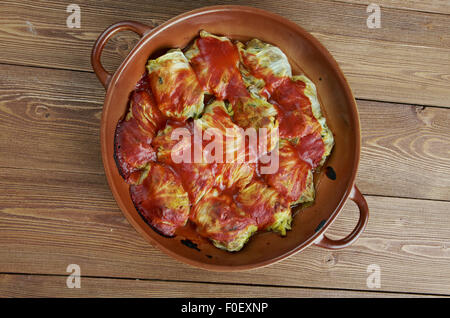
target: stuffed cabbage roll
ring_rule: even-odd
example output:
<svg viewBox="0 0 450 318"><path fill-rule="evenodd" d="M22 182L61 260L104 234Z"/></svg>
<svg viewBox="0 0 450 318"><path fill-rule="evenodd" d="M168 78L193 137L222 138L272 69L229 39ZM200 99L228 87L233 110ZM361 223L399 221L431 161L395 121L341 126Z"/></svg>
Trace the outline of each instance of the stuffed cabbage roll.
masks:
<svg viewBox="0 0 450 318"><path fill-rule="evenodd" d="M181 50L174 49L155 59L148 61L147 66L150 81L150 85L158 106L162 113L167 117L182 121L200 115L203 109L204 93L197 79L196 75L192 69L188 61Z"/></svg>
<svg viewBox="0 0 450 318"><path fill-rule="evenodd" d="M259 88L260 93L265 97L269 97L274 88L277 86L280 79L292 76L292 71L287 56L277 47L263 42L257 39L253 39L245 44L240 42L236 43L239 50L241 60L244 66L243 71L247 86ZM266 83L264 84L260 81L262 80Z"/></svg>
<svg viewBox="0 0 450 318"><path fill-rule="evenodd" d="M253 128L258 135L258 144L259 149L257 150L258 156L260 156L267 152L272 151L278 142L279 136L279 123L276 117L278 114L276 107L263 99L251 93L249 97L240 98L233 106L233 119L236 124L245 129ZM264 128L266 135L265 139L259 139L259 137L263 137L262 133Z"/></svg>
<svg viewBox="0 0 450 318"><path fill-rule="evenodd" d="M177 228L185 225L188 219L190 210L190 203L186 192L183 188L180 179L169 167L156 163L150 165L145 178L140 185L131 185L130 190L131 198L136 208L147 223L160 233L167 236L173 236Z"/></svg>
<svg viewBox="0 0 450 318"><path fill-rule="evenodd" d="M300 81L306 84L305 85L304 94L309 98L311 106L311 110L313 115L317 121L320 126L317 130L320 134L324 147L323 153L320 159L321 160L315 159L319 166L323 164L328 156L329 156L334 145L334 138L333 134L329 128L326 123L326 119L323 115L321 111L321 106L318 99L318 96L315 84L308 78L304 75L298 75L291 78L298 83Z"/></svg>
<svg viewBox="0 0 450 318"><path fill-rule="evenodd" d="M233 122L230 116L231 110L223 101L216 100L207 106L202 117L195 122L201 129L204 135L207 136L203 153L207 162L217 162L217 170L216 185L222 189L225 189L234 187L241 188L248 184L252 178L256 168L257 154L255 150L246 142L244 130Z"/></svg>
<svg viewBox="0 0 450 318"><path fill-rule="evenodd" d="M203 236L211 240L216 247L229 251L239 251L253 234L258 230L255 220L238 208L231 195L219 192L217 189L212 189L198 204L194 206L190 219L196 224L198 232Z"/></svg>
<svg viewBox="0 0 450 318"><path fill-rule="evenodd" d="M264 175L264 178L268 185L272 187L292 205L303 202L314 200L314 190L311 166L300 158L295 148L290 144L289 140L281 139L277 150L279 161L279 168L275 173Z"/></svg>
<svg viewBox="0 0 450 318"><path fill-rule="evenodd" d="M244 83L239 69L240 61L238 49L228 38L213 35L205 31L201 31L200 35L189 49L185 53L191 64L203 88L211 94L222 100L229 100L232 104L237 99L241 97L248 96L248 92Z"/></svg>
<svg viewBox="0 0 450 318"><path fill-rule="evenodd" d="M272 231L276 232L283 236L286 235L286 231L291 229L291 225L292 217L290 208L288 202L272 188L258 180L254 180L249 184L234 197L238 207L242 209L244 213L250 215L256 222L258 229Z"/></svg>
<svg viewBox="0 0 450 318"><path fill-rule="evenodd" d="M165 122L165 118L158 109L152 95L144 91L135 91L131 96L129 110L125 118L117 124L115 135L115 159L121 175L128 183L135 183L139 182L142 171L149 162L155 161L156 154L151 144L153 138L157 131Z"/></svg>
<svg viewBox="0 0 450 318"><path fill-rule="evenodd" d="M189 122L183 125L181 124L167 124L165 128L159 131L152 144L155 148L157 155L157 160L171 166L180 176L182 180L184 188L188 192L190 200L193 204L197 203L200 199L216 185L217 164L205 162L200 156L200 161L196 161L194 157L194 129L196 129L194 122ZM180 133L176 132L178 128Z"/></svg>

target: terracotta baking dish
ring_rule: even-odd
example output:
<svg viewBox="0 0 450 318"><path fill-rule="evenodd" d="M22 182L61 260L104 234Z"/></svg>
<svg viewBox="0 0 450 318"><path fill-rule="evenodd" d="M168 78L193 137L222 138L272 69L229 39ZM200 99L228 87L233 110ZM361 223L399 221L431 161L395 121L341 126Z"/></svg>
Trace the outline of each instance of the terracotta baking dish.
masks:
<svg viewBox="0 0 450 318"><path fill-rule="evenodd" d="M333 57L314 37L297 25L277 15L255 8L240 6L214 6L191 11L176 17L155 28L137 22L127 21L116 23L105 30L98 39L93 49L91 59L94 71L106 90L106 94L101 121L101 150L106 176L116 201L128 220L145 239L166 253L183 262L209 270L230 271L251 269L271 264L302 250L312 244L331 249L342 249L354 242L363 231L368 220L368 208L365 200L354 183L360 156L360 126L356 103L347 82ZM243 41L255 38L277 45L287 54L295 74L303 72L315 82L327 122L335 136L335 147L325 167L332 167L336 175L335 181L326 176L325 168L315 176L316 188L316 200L312 206L298 212L294 218L292 230L284 238L272 233L260 233L254 236L240 252L232 253L217 249L210 243L197 235L194 229L187 226L174 238L163 237L150 228L137 212L130 198L129 188L118 172L114 159L114 134L117 122L126 112L129 95L144 72L147 59L168 48L184 48L202 29ZM108 73L101 64L100 59L103 48L110 37L121 30L131 30L140 35L141 39L113 75ZM348 197L359 206L360 217L356 227L347 237L339 240L331 240L324 233L338 215Z"/></svg>

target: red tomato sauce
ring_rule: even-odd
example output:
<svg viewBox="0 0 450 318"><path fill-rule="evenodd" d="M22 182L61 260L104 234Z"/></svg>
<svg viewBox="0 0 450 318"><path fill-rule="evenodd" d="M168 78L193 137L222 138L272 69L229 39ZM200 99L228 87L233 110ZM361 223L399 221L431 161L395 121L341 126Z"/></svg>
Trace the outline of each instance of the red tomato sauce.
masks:
<svg viewBox="0 0 450 318"><path fill-rule="evenodd" d="M134 180L136 178L132 178L132 174L136 172L148 162L156 160L156 154L151 145L152 138L143 133L136 120L133 118L128 121L120 121L116 128L115 139L115 158L118 165L120 174L129 182Z"/></svg>
<svg viewBox="0 0 450 318"><path fill-rule="evenodd" d="M243 81L239 69L239 53L237 47L229 41L224 41L211 37L205 37L195 40L200 52L199 55L192 59L191 64L200 82L204 89L215 95L219 99L223 100L228 99L232 104L237 98L250 96Z"/></svg>
<svg viewBox="0 0 450 318"><path fill-rule="evenodd" d="M164 127L167 119L160 111L156 105L152 94L145 90L133 92L130 98L130 104L132 115L142 130L144 130L148 136L155 136L158 130Z"/></svg>
<svg viewBox="0 0 450 318"><path fill-rule="evenodd" d="M306 162L313 168L317 167L320 162L325 151L324 143L319 132L316 131L312 133L301 138L299 142L295 147L299 154L300 158Z"/></svg>
<svg viewBox="0 0 450 318"><path fill-rule="evenodd" d="M135 91L145 91L153 95L150 84L150 78L148 72L146 72L141 78L136 85Z"/></svg>

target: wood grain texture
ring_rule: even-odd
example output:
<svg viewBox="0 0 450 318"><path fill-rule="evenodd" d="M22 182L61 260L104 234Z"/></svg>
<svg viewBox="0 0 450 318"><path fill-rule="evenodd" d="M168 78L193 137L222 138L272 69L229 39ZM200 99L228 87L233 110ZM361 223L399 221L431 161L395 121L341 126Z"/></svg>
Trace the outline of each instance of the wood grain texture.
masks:
<svg viewBox="0 0 450 318"><path fill-rule="evenodd" d="M357 181L358 186L364 193L389 196L443 200L450 201L450 110L427 107L358 101L362 131L362 143L361 158Z"/></svg>
<svg viewBox="0 0 450 318"><path fill-rule="evenodd" d="M434 48L405 44L393 44L383 41L351 38L347 36L334 36L319 34L312 32L330 51L339 64L345 75L355 96L359 98L374 100L437 106L450 107L449 91L450 79L450 51L446 49Z"/></svg>
<svg viewBox="0 0 450 318"><path fill-rule="evenodd" d="M279 14L297 23L319 38L336 58L348 78L356 96L360 98L449 107L450 93L448 86L450 75L450 24L447 15L383 8L383 25L381 29L368 29L366 25L367 15L364 4L338 3L323 0L317 1L304 1L284 0L275 2L247 1L232 2L263 8ZM127 19L132 19L152 25L160 24L185 11L213 4L231 4L226 1L204 1L149 2L131 1L123 2L109 1L108 7L92 1L78 1L82 11L82 26L79 30L66 28L66 4L56 1L37 2L25 1L3 1L0 6L2 12L0 62L16 64L91 71L89 56L94 42L102 30L112 23ZM119 34L106 48L103 60L107 69L114 70L137 41L137 36L127 32Z"/></svg>
<svg viewBox="0 0 450 318"><path fill-rule="evenodd" d="M99 128L104 92L94 75L90 73L25 67L0 65L0 138L0 166L4 167L40 169L44 175L47 170L56 170L87 173L104 174L100 151ZM377 195L444 200L450 200L450 114L447 109L366 101L360 100L358 104L362 130L362 153L357 182L363 193Z"/></svg>
<svg viewBox="0 0 450 318"><path fill-rule="evenodd" d="M0 157L0 296L14 297L235 297L240 295L259 297L378 297L437 295L450 295L450 2L443 0L381 0L376 2L382 6L382 29L367 29L366 0L198 1L106 1L80 0L82 29L66 28L66 1L7 1L0 3ZM330 251L313 246L279 263L256 270L228 274L209 272L185 265L167 256L143 240L129 224L115 203L105 177L101 160L99 130L104 91L90 68L90 52L95 39L108 25L123 20L135 20L155 26L182 12L213 4L244 4L275 12L297 23L318 38L330 51L341 66L357 98L362 130L361 162L356 183L366 196L370 210L369 223L361 238L351 247L338 251ZM124 31L112 38L104 51L103 62L107 70L114 70L138 41L138 35ZM359 214L355 205L349 201L326 234L333 238L344 237L353 229ZM81 289L65 288L67 264L80 264L83 276ZM381 289L372 289L367 286L367 267L373 263L381 267Z"/></svg>
<svg viewBox="0 0 450 318"><path fill-rule="evenodd" d="M341 251L330 251L314 247L310 247L282 262L265 268L244 272L226 274L210 272L193 268L170 258L144 241L126 221L112 197L103 175L74 173L59 171L43 172L38 170L1 168L0 173L0 239L0 272L6 273L53 274L65 275L67 264L79 264L84 274L88 276L140 278L208 282L218 282L366 290L367 268L370 264L378 264L381 269L381 291L450 294L450 274L448 270L450 238L450 202L366 196L371 213L368 225L364 233L354 245ZM332 237L342 237L350 232L356 222L358 213L354 204L349 202L328 233Z"/></svg>
<svg viewBox="0 0 450 318"><path fill-rule="evenodd" d="M337 2L360 4L367 5L371 3L377 3L382 8L393 8L410 10L417 11L429 12L445 14L450 14L450 2L446 0L378 0L375 2L368 0L333 0Z"/></svg>
<svg viewBox="0 0 450 318"><path fill-rule="evenodd" d="M258 286L244 285L203 283L130 279L93 278L89 277L81 277L80 288L70 289L66 287L67 276L16 275L0 274L0 296L5 297L111 297L115 298L142 297L170 297L195 298L199 297L238 298L265 298L269 297L284 298L309 298L313 297L340 298L346 298L403 297L425 297L428 295L412 294L354 291L325 289L291 288Z"/></svg>
<svg viewBox="0 0 450 318"><path fill-rule="evenodd" d="M0 65L2 75L0 82L1 89L0 104L1 121L0 148L2 155L0 161L0 166L23 167L31 167L35 169L63 169L71 171L98 173L103 171L100 154L99 127L101 112L101 100L104 96L104 89L98 85L94 74L77 72L48 70L39 68L25 68Z"/></svg>

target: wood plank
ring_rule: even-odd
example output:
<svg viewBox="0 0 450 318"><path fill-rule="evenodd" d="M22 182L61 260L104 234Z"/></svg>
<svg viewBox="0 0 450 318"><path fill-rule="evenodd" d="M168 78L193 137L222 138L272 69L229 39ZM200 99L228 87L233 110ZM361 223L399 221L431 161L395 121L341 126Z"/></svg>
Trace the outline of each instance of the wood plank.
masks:
<svg viewBox="0 0 450 318"><path fill-rule="evenodd" d="M366 27L367 14L364 5L356 4L336 3L328 1L297 1L285 0L263 4L259 1L242 1L237 3L251 5L272 11L294 21L318 37L330 51L341 65L355 93L358 98L429 105L449 106L450 94L448 87L450 72L450 24L446 15L383 8L383 25L381 29L373 30ZM91 71L89 55L93 44L100 32L107 26L124 18L137 20L152 25L157 25L180 13L217 2L203 0L199 1L156 2L150 1L143 3L139 1L111 2L106 6L90 1L79 1L82 11L82 29L70 29L65 26L66 4L53 1L42 3L27 1L3 1L0 5L2 14L0 62L16 64ZM103 60L107 69L114 70L137 41L137 37L128 32L119 34L106 48Z"/></svg>
<svg viewBox="0 0 450 318"><path fill-rule="evenodd" d="M437 108L362 101L358 101L362 133L362 145L360 165L356 182L363 193L389 196L443 200L450 200L450 110Z"/></svg>
<svg viewBox="0 0 450 318"><path fill-rule="evenodd" d="M431 12L443 14L450 14L450 2L446 0L378 0L374 2L370 0L333 0L339 2L359 4L367 5L371 3L377 3L380 7L385 8L393 8L410 10L427 12Z"/></svg>
<svg viewBox="0 0 450 318"><path fill-rule="evenodd" d="M1 156L0 165L18 167L31 167L39 169L62 169L81 172L98 173L103 170L100 152L99 127L101 112L101 101L104 96L104 89L96 84L95 74L77 72L48 70L39 68L27 68L1 65L0 68L2 75L0 79L0 89L2 93L0 97L0 120L1 124L0 145Z"/></svg>
<svg viewBox="0 0 450 318"><path fill-rule="evenodd" d="M335 36L320 34L313 33L330 51L339 64L349 83L355 97L365 99L381 101L450 107L449 99L450 69L450 51L446 49L431 48L406 44L392 44L388 42L376 40L357 39L346 36Z"/></svg>
<svg viewBox="0 0 450 318"><path fill-rule="evenodd" d="M5 297L116 297L124 298L159 297L170 298L174 297L189 298L196 297L238 298L242 297L247 298L309 298L313 297L340 298L407 297L427 297L427 295L411 294L356 291L325 289L293 288L261 286L205 283L143 280L81 277L80 288L66 288L66 276L17 275L0 274L0 296Z"/></svg>
<svg viewBox="0 0 450 318"><path fill-rule="evenodd" d="M44 170L58 170L87 173L103 174L99 142L99 126L104 93L93 74L80 72L0 65L0 141L0 166L17 168L26 167ZM367 194L442 200L450 200L450 157L448 152L450 141L450 113L447 109L365 101L358 101L362 131L362 147L361 160L357 182L363 192Z"/></svg>
<svg viewBox="0 0 450 318"><path fill-rule="evenodd" d="M332 251L311 247L279 263L261 269L227 274L203 271L183 264L167 256L144 241L127 222L114 202L103 175L27 169L12 169L0 168L0 246L0 273L53 274L66 275L67 264L79 264L84 276L143 278L152 279L255 284L361 290L371 290L366 286L367 268L370 264L379 264L381 271L381 291L445 294L450 296L450 272L448 268L450 256L450 202L366 196L371 212L371 216L365 232L353 246L339 251ZM356 222L358 213L354 204L350 202L345 205L343 212L328 231L331 237L342 237L350 232Z"/></svg>

